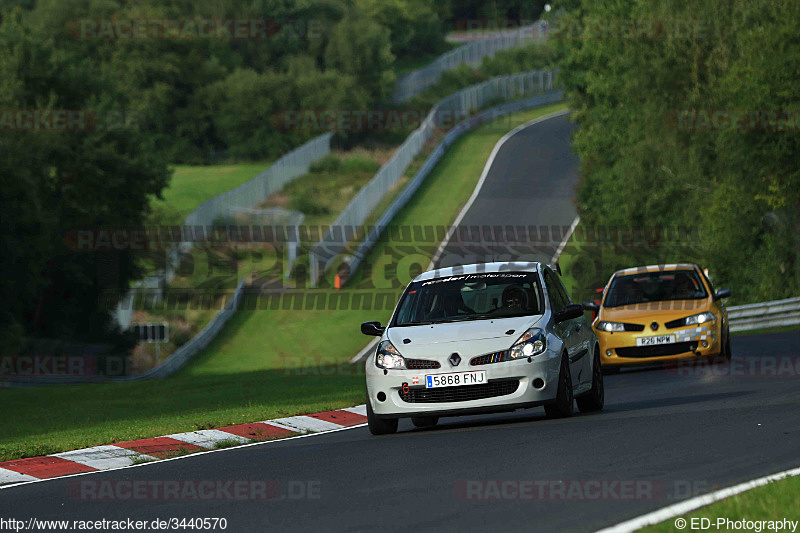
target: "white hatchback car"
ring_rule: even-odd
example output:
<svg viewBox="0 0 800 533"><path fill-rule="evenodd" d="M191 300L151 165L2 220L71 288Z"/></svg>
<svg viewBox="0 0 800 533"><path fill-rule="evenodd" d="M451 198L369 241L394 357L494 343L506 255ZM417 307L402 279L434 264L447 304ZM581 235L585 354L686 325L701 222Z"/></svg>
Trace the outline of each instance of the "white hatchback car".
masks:
<svg viewBox="0 0 800 533"><path fill-rule="evenodd" d="M397 430L399 418L411 417L414 425L420 427L436 425L439 417L512 410L543 405L549 417L572 416L574 397L581 411L599 411L605 403L598 341L579 304L573 304L558 276L548 265L516 262L467 265L428 271L415 278L405 289L385 329L377 322L364 322L361 327L362 334L380 336L376 351L367 358L366 370L368 426L373 435L391 433Z"/></svg>

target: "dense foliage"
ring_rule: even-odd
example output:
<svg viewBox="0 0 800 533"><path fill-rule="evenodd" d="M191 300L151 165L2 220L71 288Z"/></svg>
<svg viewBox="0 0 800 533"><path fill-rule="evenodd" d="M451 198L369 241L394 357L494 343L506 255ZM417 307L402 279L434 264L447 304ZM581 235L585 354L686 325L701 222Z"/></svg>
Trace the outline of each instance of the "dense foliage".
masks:
<svg viewBox="0 0 800 533"><path fill-rule="evenodd" d="M579 128L574 138L574 147L581 159L582 181L577 195L583 226L697 227L699 239L692 254L677 246L645 246L633 253L621 251L615 255L635 264L695 259L707 266L717 286L731 286L739 303L800 295L800 125L797 112L800 101L800 3L789 0L662 2L651 0L572 0L555 2L550 32L566 53L561 72ZM594 278L581 280L587 287L602 284L613 270L615 261L607 261ZM625 34L619 23L626 22L635 30ZM745 118L736 121L734 112L743 113Z"/></svg>
<svg viewBox="0 0 800 533"><path fill-rule="evenodd" d="M116 79L119 72L113 65L96 65L77 49L57 46L52 38L43 38L42 27L48 23L17 11L4 14L0 34L0 70L3 80L0 103L4 119L0 139L0 228L0 248L3 256L0 265L0 348L5 355L19 349L23 333L42 337L105 340L109 335L110 322L105 310L97 307L98 295L105 288L112 288L136 275L134 264L110 253L75 253L64 244L69 231L80 227L97 228L103 225L141 225L149 195L158 193L168 182L166 160L156 145L156 137L127 126L112 112L131 102ZM69 130L50 121L44 129L19 128L20 111L43 110L91 110L98 123L90 128L91 116L83 113L84 126Z"/></svg>
<svg viewBox="0 0 800 533"><path fill-rule="evenodd" d="M63 338L94 342L124 343L98 300L107 288L118 293L141 275L130 253L74 253L65 243L67 233L74 229L141 225L148 215L148 200L169 184L168 163L209 163L224 157L247 159L276 158L319 132L281 130L274 122L276 114L293 109L365 109L385 103L395 81L394 62L439 53L447 48L443 38L456 17L528 17L532 9L519 10L520 2L473 2L455 11L452 3L427 0L141 0L12 0L0 6L0 112L0 176L0 250L0 348L4 354L19 351L23 337ZM33 111L77 112L85 123L78 127L50 124L45 128L19 126L15 121ZM244 25L244 36L240 39L225 21ZM212 38L200 25L211 23Z"/></svg>

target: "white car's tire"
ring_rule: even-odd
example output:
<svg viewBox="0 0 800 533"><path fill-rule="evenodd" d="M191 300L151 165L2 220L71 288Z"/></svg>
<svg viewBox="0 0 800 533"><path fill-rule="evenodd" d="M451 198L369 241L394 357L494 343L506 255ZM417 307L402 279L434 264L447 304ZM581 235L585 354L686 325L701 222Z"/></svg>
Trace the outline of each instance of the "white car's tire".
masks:
<svg viewBox="0 0 800 533"><path fill-rule="evenodd" d="M561 359L561 367L558 380L557 396L554 402L545 405L545 410L548 417L553 418L562 418L571 417L574 413L574 401L571 374L566 352Z"/></svg>
<svg viewBox="0 0 800 533"><path fill-rule="evenodd" d="M391 434L396 432L398 427L398 418L379 418L373 411L371 405L370 398L367 397L366 402L366 406L368 422L368 427L372 435L378 435Z"/></svg>
<svg viewBox="0 0 800 533"><path fill-rule="evenodd" d="M594 412L602 410L604 406L604 390L603 373L598 349L596 347L593 361L592 380L592 387L588 392L576 398L576 402L578 407L581 412Z"/></svg>

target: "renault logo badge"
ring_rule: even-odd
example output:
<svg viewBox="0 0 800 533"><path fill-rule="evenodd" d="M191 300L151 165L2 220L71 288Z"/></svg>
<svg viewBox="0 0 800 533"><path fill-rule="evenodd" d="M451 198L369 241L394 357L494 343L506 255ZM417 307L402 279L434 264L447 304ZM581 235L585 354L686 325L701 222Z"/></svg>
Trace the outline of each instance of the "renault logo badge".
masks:
<svg viewBox="0 0 800 533"><path fill-rule="evenodd" d="M652 322L650 326L653 331L656 331L659 327L658 323L654 321L655 322Z"/></svg>
<svg viewBox="0 0 800 533"><path fill-rule="evenodd" d="M459 365L461 361L461 358L458 353L454 353L449 357L449 361L453 367L455 367Z"/></svg>

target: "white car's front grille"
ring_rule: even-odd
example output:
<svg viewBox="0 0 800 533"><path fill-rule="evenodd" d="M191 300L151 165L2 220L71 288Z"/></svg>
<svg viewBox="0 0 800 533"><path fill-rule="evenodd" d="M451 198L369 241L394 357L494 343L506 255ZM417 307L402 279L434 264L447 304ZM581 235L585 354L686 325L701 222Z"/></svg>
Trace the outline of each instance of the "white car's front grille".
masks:
<svg viewBox="0 0 800 533"><path fill-rule="evenodd" d="M406 359L406 368L410 370L433 369L437 369L441 367L440 363L438 361L419 359Z"/></svg>
<svg viewBox="0 0 800 533"><path fill-rule="evenodd" d="M435 388L411 387L407 392L399 391L400 398L407 403L443 403L476 400L513 394L519 388L519 380L499 380L480 385L466 385L450 387Z"/></svg>

